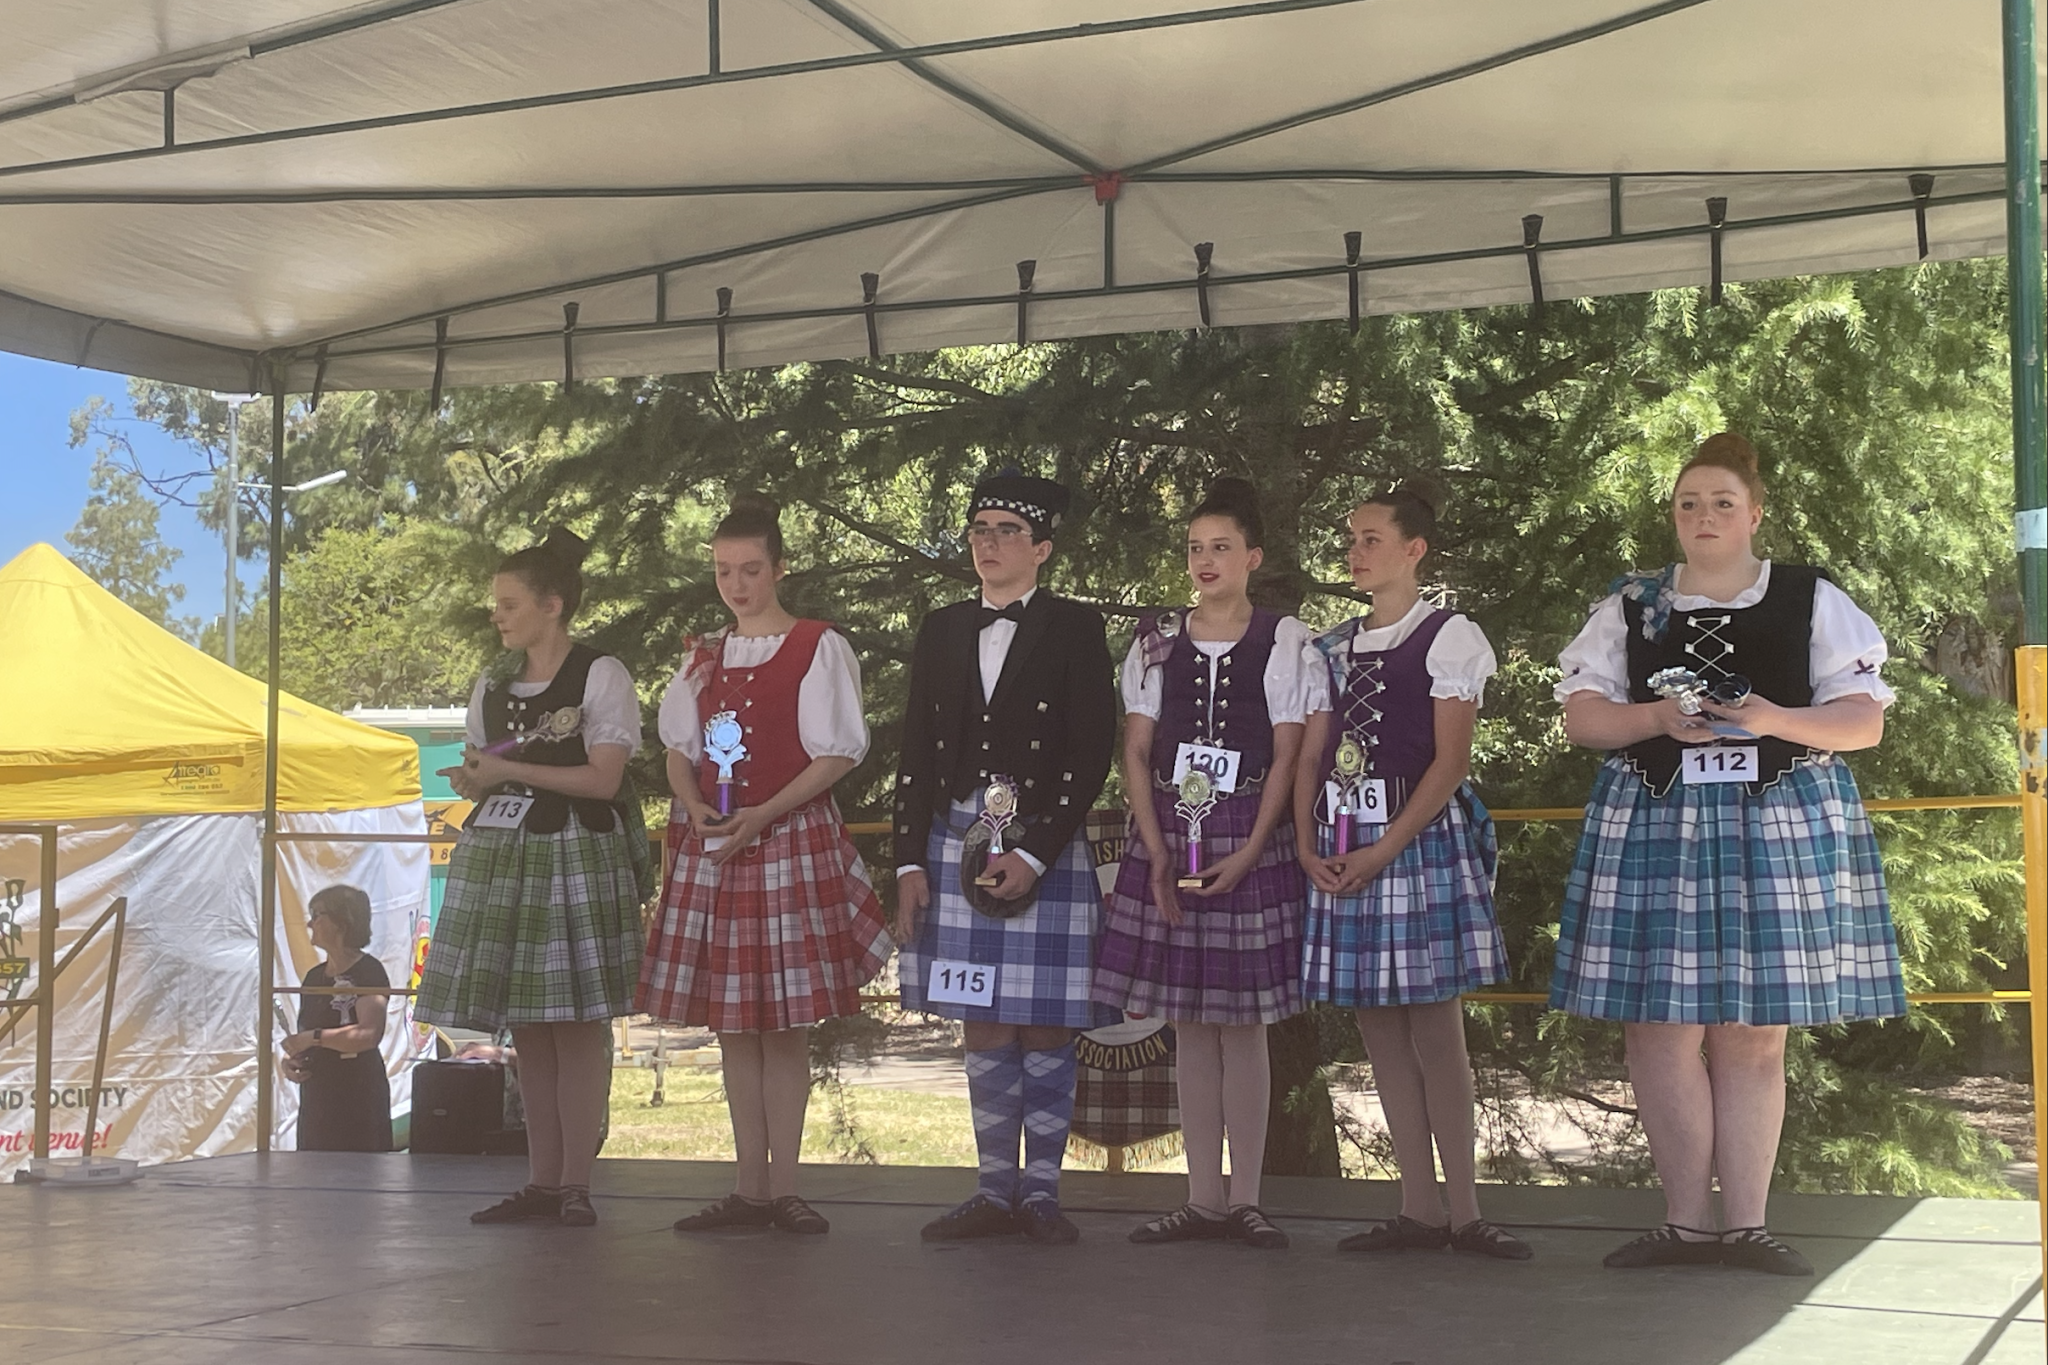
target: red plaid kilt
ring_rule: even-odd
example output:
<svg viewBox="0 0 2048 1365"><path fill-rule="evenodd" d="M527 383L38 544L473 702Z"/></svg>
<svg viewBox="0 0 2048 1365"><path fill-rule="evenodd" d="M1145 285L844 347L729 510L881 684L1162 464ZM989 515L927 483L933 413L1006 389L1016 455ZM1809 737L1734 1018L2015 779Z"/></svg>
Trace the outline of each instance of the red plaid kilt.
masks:
<svg viewBox="0 0 2048 1365"><path fill-rule="evenodd" d="M636 1008L657 1019L729 1032L779 1031L860 1012L859 989L881 970L892 948L877 894L830 797L809 803L783 818L746 851L719 868L703 852L699 835L686 823L672 819L667 832L670 872L641 967Z"/></svg>

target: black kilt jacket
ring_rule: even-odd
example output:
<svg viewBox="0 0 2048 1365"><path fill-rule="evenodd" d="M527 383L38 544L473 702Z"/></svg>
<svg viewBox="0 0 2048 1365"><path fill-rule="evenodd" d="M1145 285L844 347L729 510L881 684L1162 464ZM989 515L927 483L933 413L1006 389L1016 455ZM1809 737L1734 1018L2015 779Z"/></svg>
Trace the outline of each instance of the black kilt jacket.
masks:
<svg viewBox="0 0 2048 1365"><path fill-rule="evenodd" d="M1019 782L1019 815L1027 827L1018 845L1050 868L1072 840L1102 790L1113 758L1117 725L1114 679L1103 618L1094 607L1038 589L1027 604L994 692L984 706L979 667L979 598L935 610L922 623L914 651L895 802L895 865L925 865L931 822L944 816L951 801L977 796L992 774L1007 774Z"/></svg>

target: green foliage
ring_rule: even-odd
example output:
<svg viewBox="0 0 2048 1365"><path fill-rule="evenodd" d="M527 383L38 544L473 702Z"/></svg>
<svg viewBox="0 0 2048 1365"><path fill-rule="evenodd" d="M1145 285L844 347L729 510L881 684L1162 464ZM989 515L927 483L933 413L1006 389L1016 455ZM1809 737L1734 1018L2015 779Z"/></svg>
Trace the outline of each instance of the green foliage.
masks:
<svg viewBox="0 0 2048 1365"><path fill-rule="evenodd" d="M184 597L184 586L163 581L182 553L163 544L158 531L159 507L144 491L141 479L102 452L93 462L88 499L78 521L65 537L77 566L113 594L153 622L187 634L195 623L172 619L172 607Z"/></svg>
<svg viewBox="0 0 2048 1365"><path fill-rule="evenodd" d="M355 706L466 705L475 679L488 657L477 641L450 630L449 622L473 601L466 584L450 584L446 567L462 555L462 538L457 530L429 522L400 520L383 532L332 526L288 562L284 572L280 669L282 686L311 703L340 711ZM238 644L238 659L249 673L264 676L267 662L267 612L251 617Z"/></svg>

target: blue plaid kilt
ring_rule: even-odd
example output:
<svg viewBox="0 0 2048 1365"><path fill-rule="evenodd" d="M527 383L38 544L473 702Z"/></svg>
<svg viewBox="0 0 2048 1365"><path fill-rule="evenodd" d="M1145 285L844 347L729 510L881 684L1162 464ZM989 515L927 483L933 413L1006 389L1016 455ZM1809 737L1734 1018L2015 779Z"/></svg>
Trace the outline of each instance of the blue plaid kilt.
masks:
<svg viewBox="0 0 2048 1365"><path fill-rule="evenodd" d="M1303 981L1306 998L1350 1009L1433 1004L1502 981L1506 975L1506 957L1491 898L1498 855L1492 818L1469 784L1461 784L1445 807L1359 895L1339 899L1309 886L1303 958ZM1362 824L1355 833L1362 846L1372 845L1385 833L1385 824ZM1319 824L1317 849L1325 857L1334 852L1334 831Z"/></svg>
<svg viewBox="0 0 2048 1365"><path fill-rule="evenodd" d="M1660 800L1618 756L1607 759L1596 780L1562 911L1550 1005L1576 1015L1621 1021L1698 1024L1806 1025L1903 1015L1907 1005L1877 843L1852 776L1841 760L1826 756L1802 762L1758 797L1739 784L1675 784Z"/></svg>
<svg viewBox="0 0 2048 1365"><path fill-rule="evenodd" d="M971 907L961 890L959 866L964 838L976 818L953 809L943 823L935 822L928 843L926 865L933 901L921 916L914 941L901 947L898 967L903 1008L965 1021L1090 1029L1121 1021L1121 1011L1091 1001L1096 943L1104 901L1084 830L1076 836L1038 882L1036 900L1024 915L1006 921L984 916ZM928 1002L924 997L932 961L959 961L998 967L993 1003L987 1007Z"/></svg>

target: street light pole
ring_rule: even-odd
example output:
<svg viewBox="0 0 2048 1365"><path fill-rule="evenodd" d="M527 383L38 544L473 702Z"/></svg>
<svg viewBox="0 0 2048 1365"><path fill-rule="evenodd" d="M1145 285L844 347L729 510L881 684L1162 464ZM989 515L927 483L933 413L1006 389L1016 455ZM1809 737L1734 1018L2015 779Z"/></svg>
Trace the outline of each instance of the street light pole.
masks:
<svg viewBox="0 0 2048 1365"><path fill-rule="evenodd" d="M227 454L228 476L228 496L225 521L226 569L224 620L224 658L229 667L235 667L237 659L236 638L239 609L238 561L239 555L239 491L238 436L240 407L251 399L251 395L214 393L226 402L228 411Z"/></svg>

